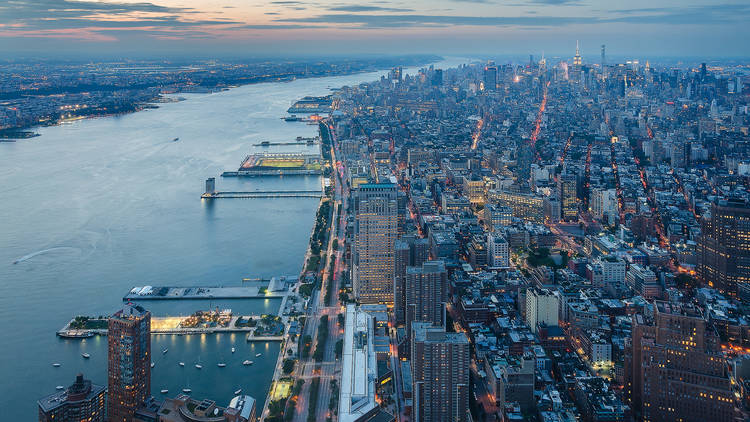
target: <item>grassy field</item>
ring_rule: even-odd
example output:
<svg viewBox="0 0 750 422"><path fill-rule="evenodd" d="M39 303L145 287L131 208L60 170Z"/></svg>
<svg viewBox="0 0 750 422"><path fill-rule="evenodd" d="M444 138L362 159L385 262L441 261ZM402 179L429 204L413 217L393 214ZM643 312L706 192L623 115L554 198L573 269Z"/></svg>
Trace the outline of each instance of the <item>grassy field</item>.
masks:
<svg viewBox="0 0 750 422"><path fill-rule="evenodd" d="M299 168L304 166L304 160L280 159L265 158L260 160L258 165L261 167L284 168Z"/></svg>

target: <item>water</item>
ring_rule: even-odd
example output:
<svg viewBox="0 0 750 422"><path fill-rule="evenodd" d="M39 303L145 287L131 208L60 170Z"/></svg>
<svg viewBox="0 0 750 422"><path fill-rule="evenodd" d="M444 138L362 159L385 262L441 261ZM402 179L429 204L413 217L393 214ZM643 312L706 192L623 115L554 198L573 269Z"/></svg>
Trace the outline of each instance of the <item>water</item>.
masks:
<svg viewBox="0 0 750 422"><path fill-rule="evenodd" d="M305 95L326 95L330 88L378 79L383 72L365 74L246 86L219 93L184 95L186 102L164 104L160 108L122 116L85 120L72 124L39 129L40 137L0 145L0 319L5 328L0 349L0 403L8 420L35 420L37 398L55 391L55 385L69 385L81 370L93 382L106 385L106 337L77 341L57 339L54 333L76 314L105 315L115 311L130 288L137 285L239 285L242 278L299 274L319 201L305 198L200 200L205 178L235 169L256 142L289 140L317 135L317 127L280 120L293 100ZM188 383L195 397L213 399L224 406L239 387L263 404L280 344L245 344L242 336L154 336L152 346L156 366L152 376L153 393L167 387L173 396ZM309 190L321 187L319 176L251 179L217 178L218 190ZM198 300L173 303L142 303L157 315L185 314L206 306ZM278 302L255 299L233 302L229 307L241 313L267 313L278 308ZM252 367L238 367L255 346L265 349ZM262 149L273 151L308 151L308 146L281 146ZM204 367L199 375L192 365L199 355ZM227 354L234 343L239 350L233 357ZM177 366L176 359L186 359L184 371ZM217 361L226 360L227 368L216 368ZM80 358L83 351L92 354L89 360ZM159 356L162 348L169 347L168 355Z"/></svg>

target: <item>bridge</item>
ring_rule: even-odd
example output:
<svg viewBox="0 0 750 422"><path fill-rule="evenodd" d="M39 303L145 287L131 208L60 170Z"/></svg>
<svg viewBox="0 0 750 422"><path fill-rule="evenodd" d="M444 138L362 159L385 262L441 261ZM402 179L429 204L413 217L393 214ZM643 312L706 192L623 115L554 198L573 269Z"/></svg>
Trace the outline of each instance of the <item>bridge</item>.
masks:
<svg viewBox="0 0 750 422"><path fill-rule="evenodd" d="M222 192L218 191L214 192L207 192L200 196L205 199L224 198L319 198L323 196L323 191L317 190L283 190L279 191L247 191L243 192L237 191L228 191Z"/></svg>

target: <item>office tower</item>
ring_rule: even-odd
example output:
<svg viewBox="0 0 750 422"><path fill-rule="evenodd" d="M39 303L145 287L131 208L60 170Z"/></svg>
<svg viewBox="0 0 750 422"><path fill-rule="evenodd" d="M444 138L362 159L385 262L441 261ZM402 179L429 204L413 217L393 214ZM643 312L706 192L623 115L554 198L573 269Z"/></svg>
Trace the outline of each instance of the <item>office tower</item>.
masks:
<svg viewBox="0 0 750 422"><path fill-rule="evenodd" d="M392 306L394 298L394 271L395 257L394 248L398 230L398 197L396 185L388 183L383 184L369 183L360 185L354 193L354 211L355 219L352 276L355 297L363 304L384 303Z"/></svg>
<svg viewBox="0 0 750 422"><path fill-rule="evenodd" d="M465 422L469 420L469 369L470 362L468 338L462 333L447 333L443 327L434 327L427 323L416 323L412 325L411 340L411 353L414 420L418 422Z"/></svg>
<svg viewBox="0 0 750 422"><path fill-rule="evenodd" d="M606 64L605 46L603 43L601 46L601 65L603 71Z"/></svg>
<svg viewBox="0 0 750 422"><path fill-rule="evenodd" d="M66 389L47 396L38 401L39 417L39 422L77 422L81 421L94 422L104 422L106 418L106 390L104 386L97 385L83 378L83 374L78 374L74 383Z"/></svg>
<svg viewBox="0 0 750 422"><path fill-rule="evenodd" d="M484 90L489 91L495 91L497 84L497 75L498 71L496 66L488 66L490 65L486 66L485 65L483 77Z"/></svg>
<svg viewBox="0 0 750 422"><path fill-rule="evenodd" d="M705 62L703 63L701 63L700 74L701 81L705 80L707 75L707 67Z"/></svg>
<svg viewBox="0 0 750 422"><path fill-rule="evenodd" d="M582 65L582 58L580 54L579 46L579 42L577 40L576 45L576 53L573 59L573 65L579 67Z"/></svg>
<svg viewBox="0 0 750 422"><path fill-rule="evenodd" d="M423 263L429 259L429 240L412 236L405 236L395 242L395 264L394 287L394 316L397 325L406 324L406 280L407 268L412 267L421 267Z"/></svg>
<svg viewBox="0 0 750 422"><path fill-rule="evenodd" d="M526 322L533 332L537 333L540 326L558 326L559 303L558 298L550 291L546 289L531 288L526 291Z"/></svg>
<svg viewBox="0 0 750 422"><path fill-rule="evenodd" d="M135 412L150 395L150 374L151 350L150 326L151 314L142 307L128 303L108 320L108 417L111 422L131 422Z"/></svg>
<svg viewBox="0 0 750 422"><path fill-rule="evenodd" d="M729 377L729 370L721 350L718 337L698 310L689 305L655 301L653 318L639 314L633 316L632 343L626 353L626 385L630 387L631 404L636 412L640 412L640 421L707 421L718 422L735 420L735 399Z"/></svg>
<svg viewBox="0 0 750 422"><path fill-rule="evenodd" d="M441 86L443 83L443 70L441 69L435 69L433 72L431 81L433 86Z"/></svg>
<svg viewBox="0 0 750 422"><path fill-rule="evenodd" d="M488 233L487 236L486 246L487 254L487 262L490 267L495 268L506 268L510 267L510 249L507 240L501 235L497 233Z"/></svg>
<svg viewBox="0 0 750 422"><path fill-rule="evenodd" d="M750 301L750 207L747 202L739 199L719 200L711 205L710 216L703 216L701 223L701 235L698 241L696 253L697 259L697 276L700 282L711 287L715 287L731 296Z"/></svg>
<svg viewBox="0 0 750 422"><path fill-rule="evenodd" d="M443 261L427 261L420 267L408 267L406 274L406 325L408 331L413 321L428 322L442 327L445 323L445 305L448 300L448 287L447 272Z"/></svg>
<svg viewBox="0 0 750 422"><path fill-rule="evenodd" d="M493 204L487 204L483 211L483 218L485 223L490 231L494 231L499 227L509 226L512 222L513 212L512 208L505 206L501 206Z"/></svg>
<svg viewBox="0 0 750 422"><path fill-rule="evenodd" d="M557 185L558 197L561 203L561 215L563 220L568 221L573 221L577 220L578 211L577 190L577 180L574 174L565 173L558 176Z"/></svg>
<svg viewBox="0 0 750 422"><path fill-rule="evenodd" d="M402 80L403 75L403 71L401 66L397 66L399 67L394 67L391 71L390 79L396 81L401 82Z"/></svg>

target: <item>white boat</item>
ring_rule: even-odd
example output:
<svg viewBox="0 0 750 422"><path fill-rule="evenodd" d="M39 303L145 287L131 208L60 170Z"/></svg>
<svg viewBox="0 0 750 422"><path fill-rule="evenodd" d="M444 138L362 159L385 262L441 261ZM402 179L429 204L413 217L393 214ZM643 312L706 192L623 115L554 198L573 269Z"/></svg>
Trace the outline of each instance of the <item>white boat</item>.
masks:
<svg viewBox="0 0 750 422"><path fill-rule="evenodd" d="M200 370L201 368L202 370L202 365L200 364L195 364L195 368Z"/></svg>
<svg viewBox="0 0 750 422"><path fill-rule="evenodd" d="M187 394L189 394L193 391L189 388L184 388L182 391Z"/></svg>
<svg viewBox="0 0 750 422"><path fill-rule="evenodd" d="M82 353L82 357L86 359L90 358L90 354L88 353Z"/></svg>
<svg viewBox="0 0 750 422"><path fill-rule="evenodd" d="M185 365L185 363L183 362L179 362L179 366L184 367Z"/></svg>
<svg viewBox="0 0 750 422"><path fill-rule="evenodd" d="M167 389L163 389L159 392L161 392L161 394L167 394L169 390Z"/></svg>
<svg viewBox="0 0 750 422"><path fill-rule="evenodd" d="M59 385L55 387L57 388L56 389L58 390L62 390L66 387Z"/></svg>
<svg viewBox="0 0 750 422"><path fill-rule="evenodd" d="M244 362L243 360L243 365L252 365L253 363L253 361L249 360L245 360Z"/></svg>
<svg viewBox="0 0 750 422"><path fill-rule="evenodd" d="M59 363L53 363L52 366L55 367L59 367L62 365Z"/></svg>
<svg viewBox="0 0 750 422"><path fill-rule="evenodd" d="M161 352L164 354L166 354L168 352L168 348L166 348Z"/></svg>
<svg viewBox="0 0 750 422"><path fill-rule="evenodd" d="M242 389L239 389L235 391L234 394L235 396L239 395L242 391Z"/></svg>
<svg viewBox="0 0 750 422"><path fill-rule="evenodd" d="M218 363L217 366L221 368L226 367L226 363Z"/></svg>
<svg viewBox="0 0 750 422"><path fill-rule="evenodd" d="M153 362L152 361L150 365L152 369L153 368L155 367L155 363Z"/></svg>
<svg viewBox="0 0 750 422"><path fill-rule="evenodd" d="M233 346L231 349L232 354L233 353L235 353L235 349Z"/></svg>
<svg viewBox="0 0 750 422"><path fill-rule="evenodd" d="M256 356L256 357L260 357L261 355L261 353L257 353Z"/></svg>

